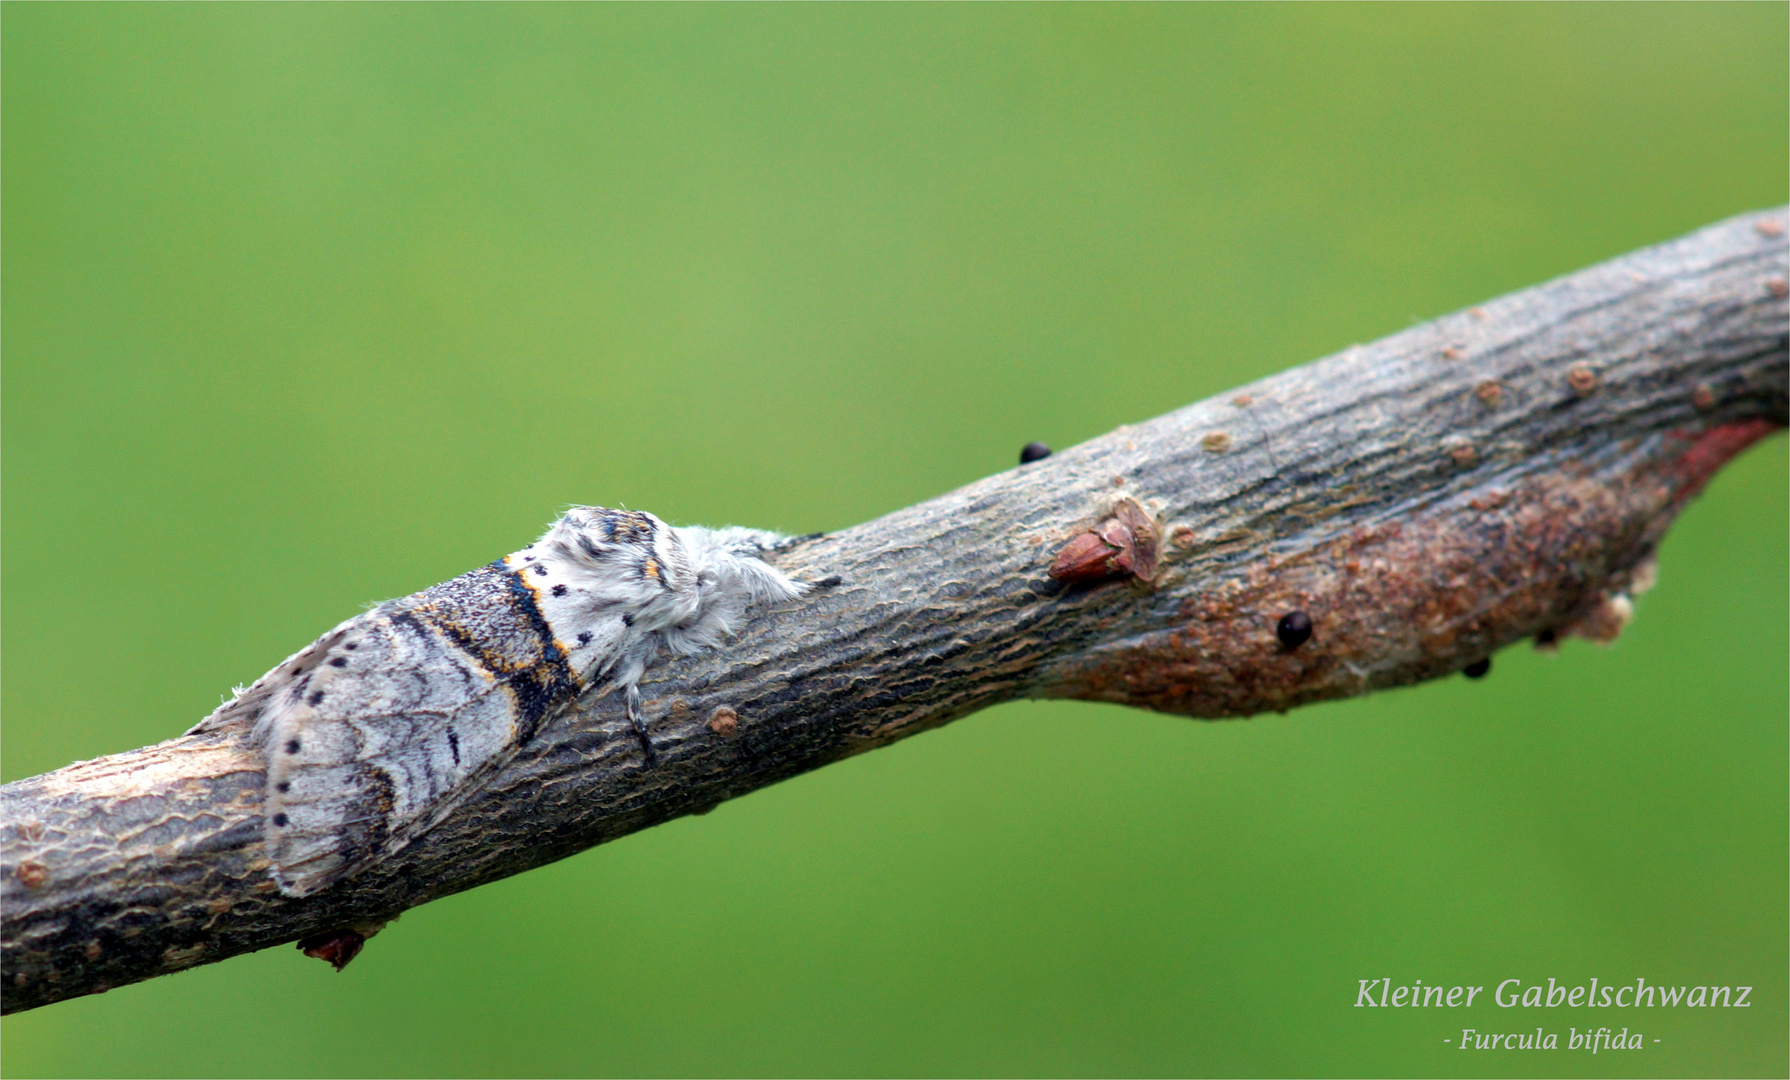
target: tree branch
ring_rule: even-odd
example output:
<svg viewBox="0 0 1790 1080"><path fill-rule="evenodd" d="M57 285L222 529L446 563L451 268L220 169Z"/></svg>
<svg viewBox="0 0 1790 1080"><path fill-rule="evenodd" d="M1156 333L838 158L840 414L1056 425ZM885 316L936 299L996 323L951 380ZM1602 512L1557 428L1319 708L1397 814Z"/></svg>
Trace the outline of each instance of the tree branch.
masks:
<svg viewBox="0 0 1790 1080"><path fill-rule="evenodd" d="M1790 368L1783 208L1740 218L1433 322L1101 438L864 525L795 546L779 564L810 581L837 575L842 583L755 620L727 650L658 666L642 689L659 764L648 769L616 699L590 701L550 726L460 812L384 864L307 900L284 898L267 875L261 840L262 759L236 733L183 737L0 787L0 943L6 1012L30 1008L342 927L370 925L431 899L505 877L1014 698L1095 698L1203 718L1241 716L1448 675L1523 637L1576 633L1606 639L1619 630L1670 520L1730 456L1787 421ZM1309 614L1314 634L1291 649L1276 636L1277 620L1295 610ZM1106 523L1105 540L1081 540L1070 585L1046 576L1061 551ZM1145 558L1152 524L1161 538L1152 582Z"/></svg>

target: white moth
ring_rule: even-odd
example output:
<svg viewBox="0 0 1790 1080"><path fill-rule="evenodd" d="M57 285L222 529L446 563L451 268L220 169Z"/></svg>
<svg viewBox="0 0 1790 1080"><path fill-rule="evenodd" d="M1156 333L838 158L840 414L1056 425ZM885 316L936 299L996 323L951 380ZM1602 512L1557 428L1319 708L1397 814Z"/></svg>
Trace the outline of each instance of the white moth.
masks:
<svg viewBox="0 0 1790 1080"><path fill-rule="evenodd" d="M569 703L588 691L623 689L631 722L650 759L653 752L640 716L638 683L662 647L684 656L720 645L754 605L791 599L810 588L760 560L761 554L789 541L779 534L740 528L671 527L650 514L579 506L566 513L534 545L452 580L378 606L341 624L249 686L192 729L196 733L247 724L266 755L265 836L274 879L288 896L312 894L407 845L464 801Z"/></svg>

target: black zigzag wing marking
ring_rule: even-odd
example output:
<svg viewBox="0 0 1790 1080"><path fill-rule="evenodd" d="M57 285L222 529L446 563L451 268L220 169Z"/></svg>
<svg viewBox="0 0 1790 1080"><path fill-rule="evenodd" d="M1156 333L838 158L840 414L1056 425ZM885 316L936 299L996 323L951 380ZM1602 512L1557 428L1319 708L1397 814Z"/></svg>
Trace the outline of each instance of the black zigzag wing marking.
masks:
<svg viewBox="0 0 1790 1080"><path fill-rule="evenodd" d="M455 809L580 690L580 684L527 586L500 561L375 610L327 651L312 673L287 688L269 707L267 830L275 879L292 896L313 893L404 847Z"/></svg>

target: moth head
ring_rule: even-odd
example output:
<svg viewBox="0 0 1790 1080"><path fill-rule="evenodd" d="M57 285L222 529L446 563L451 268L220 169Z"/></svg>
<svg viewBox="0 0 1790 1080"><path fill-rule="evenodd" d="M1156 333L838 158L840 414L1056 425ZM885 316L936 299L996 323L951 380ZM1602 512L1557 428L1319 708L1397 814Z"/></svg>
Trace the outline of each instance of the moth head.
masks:
<svg viewBox="0 0 1790 1080"><path fill-rule="evenodd" d="M733 596L753 604L781 601L802 595L810 586L796 581L763 560L763 554L776 546L784 538L772 532L738 527L720 528L686 527L674 530L684 547L697 590L705 594Z"/></svg>
<svg viewBox="0 0 1790 1080"><path fill-rule="evenodd" d="M676 610L663 630L665 643L675 652L691 653L714 647L740 627L752 607L800 596L809 586L793 580L760 557L782 539L775 534L740 528L711 529L699 527L668 529L672 542L666 560L677 567L678 579L688 585L680 591Z"/></svg>

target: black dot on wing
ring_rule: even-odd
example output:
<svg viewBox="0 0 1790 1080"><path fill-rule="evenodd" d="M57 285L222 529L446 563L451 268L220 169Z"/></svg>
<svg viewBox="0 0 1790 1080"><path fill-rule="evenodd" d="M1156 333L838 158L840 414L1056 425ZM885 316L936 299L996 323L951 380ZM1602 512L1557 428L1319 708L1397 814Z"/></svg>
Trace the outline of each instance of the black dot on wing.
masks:
<svg viewBox="0 0 1790 1080"><path fill-rule="evenodd" d="M296 739L291 739L286 744L285 750L289 754L295 754L299 753L301 746L300 741Z"/></svg>
<svg viewBox="0 0 1790 1080"><path fill-rule="evenodd" d="M586 631L579 633L578 640L581 645L589 644L593 636L591 632Z"/></svg>
<svg viewBox="0 0 1790 1080"><path fill-rule="evenodd" d="M338 668L345 667L349 661L344 657L334 657L329 660L330 665Z"/></svg>
<svg viewBox="0 0 1790 1080"><path fill-rule="evenodd" d="M551 591L553 596L562 596L566 594L567 590L567 586L563 584L556 584Z"/></svg>
<svg viewBox="0 0 1790 1080"><path fill-rule="evenodd" d="M624 614L622 618L623 624L630 627L635 623L632 614Z"/></svg>
<svg viewBox="0 0 1790 1080"><path fill-rule="evenodd" d="M548 572L547 566L537 565L531 568L535 571L534 572L541 576L547 576Z"/></svg>
<svg viewBox="0 0 1790 1080"><path fill-rule="evenodd" d="M281 781L276 786L276 790L282 793L287 793L290 789L290 782L286 781Z"/></svg>
<svg viewBox="0 0 1790 1080"><path fill-rule="evenodd" d="M350 650L355 650L358 646L358 642L347 642L344 646L345 649Z"/></svg>
<svg viewBox="0 0 1790 1080"><path fill-rule="evenodd" d="M289 821L288 815L282 813L276 813L273 818L273 822L276 826L283 827L287 825Z"/></svg>
<svg viewBox="0 0 1790 1080"><path fill-rule="evenodd" d="M320 703L324 696L324 692L320 690L312 692L308 699L309 703L314 706Z"/></svg>

